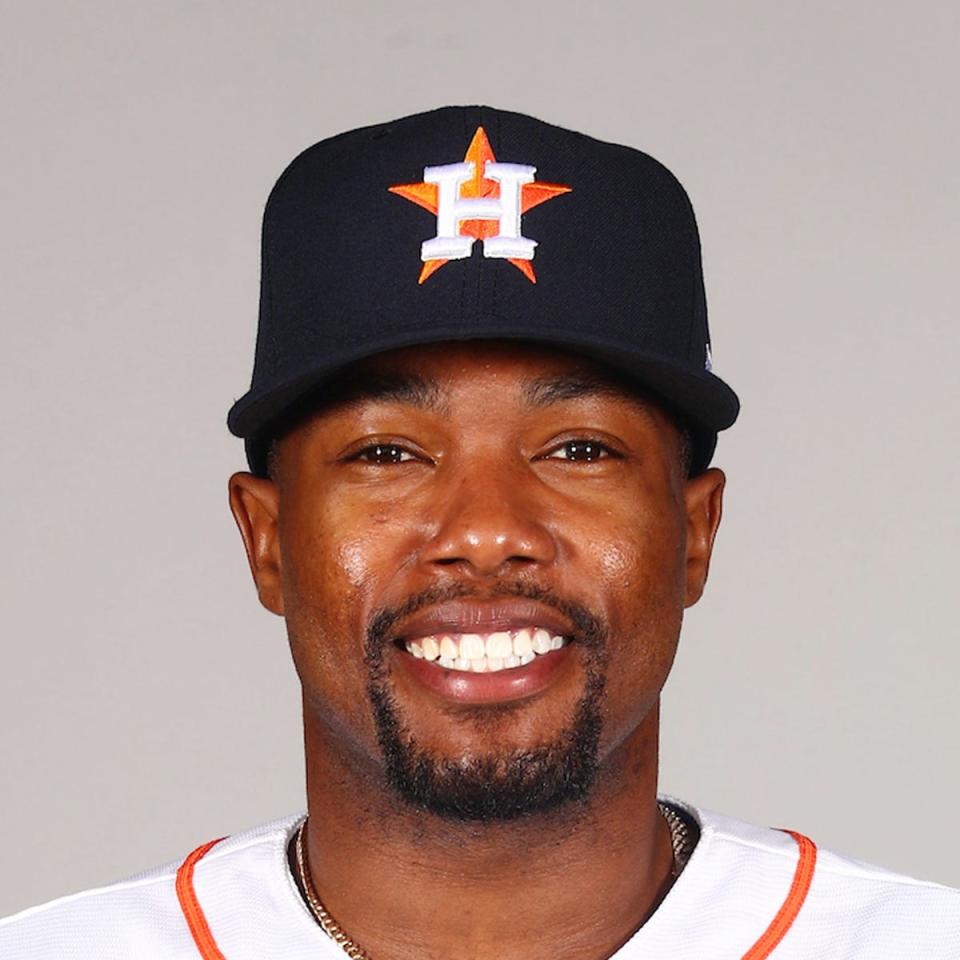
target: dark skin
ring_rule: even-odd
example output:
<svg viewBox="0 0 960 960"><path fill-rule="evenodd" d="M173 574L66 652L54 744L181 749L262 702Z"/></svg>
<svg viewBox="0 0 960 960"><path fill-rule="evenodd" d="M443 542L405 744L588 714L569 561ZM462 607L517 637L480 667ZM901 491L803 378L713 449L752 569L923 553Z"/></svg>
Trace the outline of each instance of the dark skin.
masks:
<svg viewBox="0 0 960 960"><path fill-rule="evenodd" d="M360 398L318 409L282 436L272 480L238 472L229 479L230 498L262 605L286 620L291 649L303 688L308 808L307 855L316 891L342 927L377 960L561 960L609 958L648 917L669 887L672 857L668 830L656 808L659 697L675 655L683 611L701 597L721 512L724 474L715 467L689 479L682 470L680 433L664 411L627 390L602 367L553 348L494 341L410 347L364 361L357 372L416 378L427 393ZM375 612L451 583L481 609L496 603L496 591L518 584L544 588L595 613L608 626L597 778L586 799L505 822L455 822L409 806L388 786L366 690L365 637ZM448 702L420 685L400 660L410 655L393 643L384 652L390 688L409 734L436 756L453 759L534 747L566 731L585 683L583 651L573 642L563 666L537 694L508 704L466 705Z"/></svg>

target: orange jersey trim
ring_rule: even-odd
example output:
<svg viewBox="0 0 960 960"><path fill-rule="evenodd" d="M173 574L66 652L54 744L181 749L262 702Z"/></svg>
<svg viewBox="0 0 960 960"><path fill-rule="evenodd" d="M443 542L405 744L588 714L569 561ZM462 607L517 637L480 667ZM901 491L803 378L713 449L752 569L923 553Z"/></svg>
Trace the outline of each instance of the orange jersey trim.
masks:
<svg viewBox="0 0 960 960"><path fill-rule="evenodd" d="M203 960L226 960L216 943L196 894L193 884L194 870L197 862L201 859L218 843L225 838L219 838L202 845L189 854L178 870L176 876L176 891L180 906L193 939Z"/></svg>
<svg viewBox="0 0 960 960"><path fill-rule="evenodd" d="M744 955L743 960L764 960L770 956L785 936L796 919L805 901L811 885L816 865L817 849L813 841L797 832L786 831L797 843L799 850L798 861L793 880L785 901L767 929L750 950Z"/></svg>

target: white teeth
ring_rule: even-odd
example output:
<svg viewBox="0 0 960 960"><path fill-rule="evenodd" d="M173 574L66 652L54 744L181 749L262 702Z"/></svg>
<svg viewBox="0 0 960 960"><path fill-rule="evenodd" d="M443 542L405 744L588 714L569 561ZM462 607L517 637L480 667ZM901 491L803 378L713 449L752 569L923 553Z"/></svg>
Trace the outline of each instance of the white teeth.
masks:
<svg viewBox="0 0 960 960"><path fill-rule="evenodd" d="M459 655L458 644L449 636L443 636L440 641L440 656L452 660L456 659Z"/></svg>
<svg viewBox="0 0 960 960"><path fill-rule="evenodd" d="M533 652L532 633L530 630L525 628L517 631L514 636L513 643L513 652L516 656L520 657Z"/></svg>
<svg viewBox="0 0 960 960"><path fill-rule="evenodd" d="M477 634L463 634L460 640L460 657L467 659L480 659L484 657L486 652L483 637Z"/></svg>
<svg viewBox="0 0 960 960"><path fill-rule="evenodd" d="M405 641L405 648L414 657L432 662L444 669L478 673L499 671L524 666L537 657L559 649L567 643L562 635L552 635L546 629L526 627L513 632L499 631L487 635L475 634L425 636Z"/></svg>
<svg viewBox="0 0 960 960"><path fill-rule="evenodd" d="M486 654L488 658L501 659L511 655L513 651L512 646L512 639L510 634L506 632L497 632L492 634L487 638L486 645Z"/></svg>
<svg viewBox="0 0 960 960"><path fill-rule="evenodd" d="M541 628L536 630L533 636L533 649L536 654L543 654L550 652L553 648L552 646L551 635L545 630Z"/></svg>

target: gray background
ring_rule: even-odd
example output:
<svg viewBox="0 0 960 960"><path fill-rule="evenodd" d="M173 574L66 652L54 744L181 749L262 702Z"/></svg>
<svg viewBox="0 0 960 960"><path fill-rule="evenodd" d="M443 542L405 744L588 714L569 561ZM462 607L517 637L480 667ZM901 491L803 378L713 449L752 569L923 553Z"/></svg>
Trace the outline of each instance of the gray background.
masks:
<svg viewBox="0 0 960 960"><path fill-rule="evenodd" d="M958 465L956 266L958 248L957 5L953 3L523 3L448 4L35 2L3 5L0 38L3 339L2 588L0 914L176 858L204 840L295 810L303 804L298 694L281 621L259 608L226 500L226 477L243 464L241 446L224 428L225 410L248 386L257 315L259 218L269 186L300 148L334 132L444 103L485 101L648 150L674 169L691 194L701 223L716 368L742 395L742 420L722 439L717 462L729 472L728 504L707 596L688 616L679 663L665 695L663 788L713 809L810 833L819 843L914 874L960 886L952 813L960 800L956 755L960 658L955 610Z"/></svg>

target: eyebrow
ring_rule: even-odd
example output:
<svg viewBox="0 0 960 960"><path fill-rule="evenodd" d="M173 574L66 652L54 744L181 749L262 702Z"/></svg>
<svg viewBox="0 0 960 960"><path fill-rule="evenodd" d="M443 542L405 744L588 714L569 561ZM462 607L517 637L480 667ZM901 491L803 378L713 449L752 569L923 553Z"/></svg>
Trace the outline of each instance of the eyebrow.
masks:
<svg viewBox="0 0 960 960"><path fill-rule="evenodd" d="M396 402L408 404L438 413L448 413L448 408L440 386L435 380L422 377L416 374L397 374L374 372L364 372L352 378L349 382L340 381L329 400L330 404L340 407L355 407L367 402Z"/></svg>
<svg viewBox="0 0 960 960"><path fill-rule="evenodd" d="M573 373L535 379L527 382L523 389L523 397L528 405L539 408L565 401L603 396L629 400L645 407L647 405L645 399L639 392L629 390L615 382L586 373Z"/></svg>

